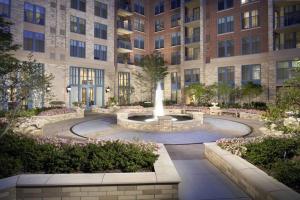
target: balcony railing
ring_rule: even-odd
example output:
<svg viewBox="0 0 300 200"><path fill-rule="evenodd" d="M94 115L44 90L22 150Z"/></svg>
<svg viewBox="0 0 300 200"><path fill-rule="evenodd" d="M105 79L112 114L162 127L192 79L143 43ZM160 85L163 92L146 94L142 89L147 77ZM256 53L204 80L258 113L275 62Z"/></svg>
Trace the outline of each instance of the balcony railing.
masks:
<svg viewBox="0 0 300 200"><path fill-rule="evenodd" d="M186 16L185 19L185 23L187 23L199 20L200 18L200 14L194 15L196 14L190 16Z"/></svg>
<svg viewBox="0 0 300 200"><path fill-rule="evenodd" d="M295 13L285 14L285 16L280 16L276 18L275 19L274 28L281 28L297 24L300 24L300 12L293 12Z"/></svg>
<svg viewBox="0 0 300 200"><path fill-rule="evenodd" d="M199 58L199 56L197 55L187 55L189 56L185 56L185 60L187 61L200 59Z"/></svg>
<svg viewBox="0 0 300 200"><path fill-rule="evenodd" d="M129 59L121 57L118 57L117 59L117 63L124 64L128 64L133 65L134 63L129 60Z"/></svg>
<svg viewBox="0 0 300 200"><path fill-rule="evenodd" d="M130 42L128 41L118 40L117 44L118 48L122 48L130 50L132 50L132 47Z"/></svg>
<svg viewBox="0 0 300 200"><path fill-rule="evenodd" d="M198 35L193 35L195 36L187 37L185 39L185 44L189 44L197 42L201 41L200 40L200 36Z"/></svg>
<svg viewBox="0 0 300 200"><path fill-rule="evenodd" d="M122 21L117 21L117 28L120 28L125 29L131 31L132 31L132 28L131 23L126 22Z"/></svg>

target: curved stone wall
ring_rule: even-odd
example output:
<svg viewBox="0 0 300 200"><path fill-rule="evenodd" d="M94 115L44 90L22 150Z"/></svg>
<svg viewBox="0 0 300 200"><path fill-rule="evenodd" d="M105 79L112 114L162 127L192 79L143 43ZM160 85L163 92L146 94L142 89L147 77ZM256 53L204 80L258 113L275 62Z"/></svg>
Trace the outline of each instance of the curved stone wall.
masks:
<svg viewBox="0 0 300 200"><path fill-rule="evenodd" d="M135 110L131 109L129 110L123 110L117 113L117 124L122 127L127 129L140 130L140 131L163 132L180 131L198 128L202 126L203 124L203 113L192 113L186 114L184 115L188 115L193 118L191 119L193 120L181 121L172 121L170 117L166 116L161 117L156 121L150 122L146 122L131 120L128 119L128 117L139 115L148 115L152 114L152 109L141 109ZM181 115L185 112L184 111L180 109L172 109L168 110L169 109L165 110L166 115L172 114Z"/></svg>

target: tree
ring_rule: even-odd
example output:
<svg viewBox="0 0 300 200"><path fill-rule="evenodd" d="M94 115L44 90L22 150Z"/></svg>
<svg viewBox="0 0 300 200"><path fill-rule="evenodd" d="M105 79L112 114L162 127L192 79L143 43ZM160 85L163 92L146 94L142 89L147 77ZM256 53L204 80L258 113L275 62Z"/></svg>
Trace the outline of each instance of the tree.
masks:
<svg viewBox="0 0 300 200"><path fill-rule="evenodd" d="M217 86L217 90L219 98L221 99L222 103L226 104L229 103L230 99L230 97L233 91L233 86L232 88L229 84L225 83L218 83Z"/></svg>
<svg viewBox="0 0 300 200"><path fill-rule="evenodd" d="M157 82L161 81L165 78L168 73L167 69L168 69L166 65L165 67L165 62L164 60L159 53L155 52L152 52L154 53L144 56L141 60L140 65L142 69L142 73L137 73L136 75L137 79L140 79L140 82L144 84L141 86L148 88L149 91L151 95L151 101L153 102L154 91L156 87Z"/></svg>
<svg viewBox="0 0 300 200"><path fill-rule="evenodd" d="M241 90L242 96L248 100L248 104L250 105L251 101L255 98L259 96L261 93L262 95L263 90L262 86L260 84L256 84L251 81L249 82L248 82L242 86Z"/></svg>
<svg viewBox="0 0 300 200"><path fill-rule="evenodd" d="M9 31L10 29L11 23L6 22L0 17L0 82L0 100L3 110L8 111L8 102L10 98L14 103L13 107L7 113L7 126L4 131L0 133L0 137L6 133L11 126L15 120L15 115L19 112L24 101L30 101L35 96L47 95L47 90L51 85L51 81L53 78L52 74L48 75L44 73L44 70L41 64L36 62L37 61L33 59L33 55L29 54L27 61L20 61L13 56L13 51L19 50L20 46L18 45L14 45L12 35Z"/></svg>
<svg viewBox="0 0 300 200"><path fill-rule="evenodd" d="M191 98L194 98L196 103L199 105L207 105L211 103L212 99L216 96L215 85L206 86L203 84L197 83L189 85L186 89L185 87L186 94Z"/></svg>

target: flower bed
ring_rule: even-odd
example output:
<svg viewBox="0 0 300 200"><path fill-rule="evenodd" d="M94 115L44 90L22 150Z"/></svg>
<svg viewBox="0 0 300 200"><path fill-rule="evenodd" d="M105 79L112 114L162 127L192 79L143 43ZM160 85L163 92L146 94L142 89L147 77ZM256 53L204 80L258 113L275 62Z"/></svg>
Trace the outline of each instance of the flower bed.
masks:
<svg viewBox="0 0 300 200"><path fill-rule="evenodd" d="M0 178L6 177L22 173L79 173L83 172L87 173L100 172L127 172L152 171L154 162L156 161L158 157L155 152L158 149L156 145L145 143L135 143L116 141L109 141L105 142L101 141L70 140L66 139L46 137L30 137L9 133L4 136L0 141Z"/></svg>
<svg viewBox="0 0 300 200"><path fill-rule="evenodd" d="M285 135L273 137L267 137L265 136L249 138L245 138L223 139L216 142L222 148L229 151L234 154L240 156L263 170L267 173L275 178L281 182L292 188L298 192L300 192L300 136L294 135L288 134L290 135Z"/></svg>

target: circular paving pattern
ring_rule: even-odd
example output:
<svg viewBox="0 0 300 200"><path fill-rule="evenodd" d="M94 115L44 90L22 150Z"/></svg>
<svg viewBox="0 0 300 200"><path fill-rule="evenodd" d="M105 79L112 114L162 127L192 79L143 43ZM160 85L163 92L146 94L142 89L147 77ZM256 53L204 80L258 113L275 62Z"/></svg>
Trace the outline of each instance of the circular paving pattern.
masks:
<svg viewBox="0 0 300 200"><path fill-rule="evenodd" d="M135 131L121 128L117 126L115 122L111 119L106 119L104 118L83 122L71 127L71 131L75 134L84 137L96 138L106 140L139 140L167 144L190 144L197 143L212 142L222 138L241 137L250 133L252 129L246 125L241 123L228 120L215 118L205 117L204 120L204 124L202 128L196 130L192 130L166 133L167 132L147 132Z"/></svg>

